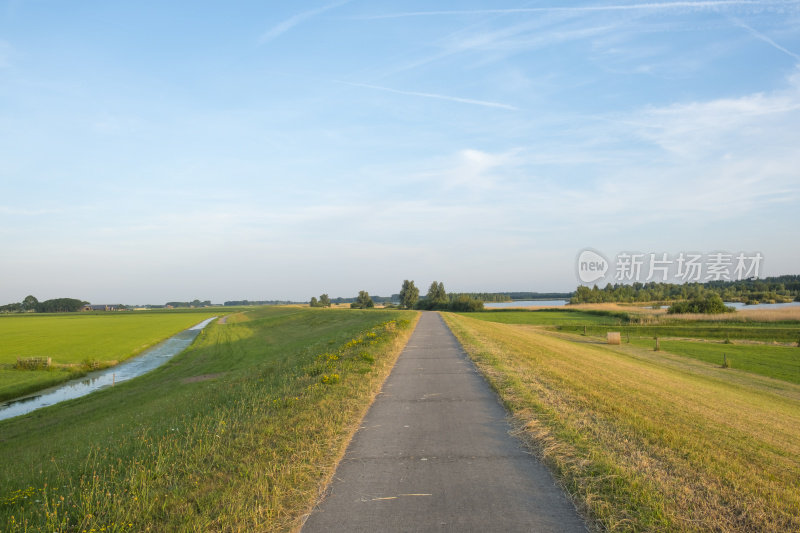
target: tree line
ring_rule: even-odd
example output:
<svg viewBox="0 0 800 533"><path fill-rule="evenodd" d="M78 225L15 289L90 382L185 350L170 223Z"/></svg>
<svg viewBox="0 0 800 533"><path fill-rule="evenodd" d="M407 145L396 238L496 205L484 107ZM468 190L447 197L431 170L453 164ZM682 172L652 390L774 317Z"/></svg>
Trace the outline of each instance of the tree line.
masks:
<svg viewBox="0 0 800 533"><path fill-rule="evenodd" d="M0 307L0 312L30 312L45 313L68 312L75 312L80 310L84 306L89 304L85 301L71 298L59 298L42 301L40 302L35 296L29 295L24 298L22 302L7 304Z"/></svg>
<svg viewBox="0 0 800 533"><path fill-rule="evenodd" d="M313 307L330 307L331 303L350 303L350 307L356 309L367 309L374 308L377 303L382 303L389 307L397 307L407 309L430 310L442 310L464 312L483 310L483 301L472 295L477 293L460 293L448 294L445 290L443 283L436 281L432 282L426 295L420 299L420 293L413 280L404 280L400 292L391 298L378 299L369 295L368 291L361 290L357 297L349 299L338 298L334 300L329 299L328 294L322 294L319 298L311 297L309 305Z"/></svg>
<svg viewBox="0 0 800 533"><path fill-rule="evenodd" d="M591 288L579 285L569 303L594 303L617 302L623 303L644 302L664 302L702 298L706 292L716 294L723 301L751 304L764 303L782 303L800 300L800 275L785 275L757 280L753 279L733 281L711 281L704 283L673 284L656 282L625 284L607 284L602 290L596 285Z"/></svg>

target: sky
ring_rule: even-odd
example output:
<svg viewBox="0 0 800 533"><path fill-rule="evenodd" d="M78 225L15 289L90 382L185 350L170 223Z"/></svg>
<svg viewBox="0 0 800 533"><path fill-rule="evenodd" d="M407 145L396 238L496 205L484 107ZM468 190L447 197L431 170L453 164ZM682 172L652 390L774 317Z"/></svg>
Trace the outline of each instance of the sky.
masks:
<svg viewBox="0 0 800 533"><path fill-rule="evenodd" d="M434 279L450 291L572 291L578 284L575 259L587 247L612 260L619 252L761 254L761 275L800 274L800 1L721 0L693 1L371 1L215 2L0 0L0 304L20 301L30 293L41 300L66 296L96 303L160 303L177 300L306 300L314 295L354 297L360 289L381 296L399 292L403 279L413 279L423 294Z"/></svg>

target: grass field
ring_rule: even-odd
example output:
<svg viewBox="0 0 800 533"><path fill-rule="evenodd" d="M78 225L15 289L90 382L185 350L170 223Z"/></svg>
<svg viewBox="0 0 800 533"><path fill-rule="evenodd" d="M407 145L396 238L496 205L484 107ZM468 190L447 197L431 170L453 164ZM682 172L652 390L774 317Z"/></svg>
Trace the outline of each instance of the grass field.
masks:
<svg viewBox="0 0 800 533"><path fill-rule="evenodd" d="M417 312L335 310L269 306L230 316L226 324L211 324L188 350L145 376L93 394L0 423L0 525L3 532L38 531L286 531L297 526L326 483L351 434L407 340L417 316Z"/></svg>
<svg viewBox="0 0 800 533"><path fill-rule="evenodd" d="M800 319L786 318L797 314L787 314L783 310L769 311L747 314L742 311L740 320L728 319L719 323L706 315L693 315L695 319L674 319L670 316L656 316L646 313L640 316L630 312L630 318L616 306L616 311L608 310L551 309L531 311L490 311L468 314L472 318L499 323L549 326L565 332L578 333L604 337L608 331L620 331L625 337L628 333L633 337L678 337L704 339L715 339L748 340L768 342L800 343ZM755 321L756 316L763 321ZM782 321L775 321L778 316ZM642 322L643 317L649 320Z"/></svg>
<svg viewBox="0 0 800 533"><path fill-rule="evenodd" d="M52 357L54 363L69 364L91 359L100 361L115 360L121 361L209 317L225 314L229 311L217 309L199 309L194 312L123 312L98 314L80 313L39 315L35 314L11 315L0 316L0 338L4 339L0 347L0 363L13 364L17 357Z"/></svg>
<svg viewBox="0 0 800 533"><path fill-rule="evenodd" d="M200 322L206 318L230 312L230 310L212 309L199 309L191 311L167 311L93 314L87 313L53 314L46 315L30 314L0 316L0 401L12 398L59 383L80 375L92 364L107 365L122 361ZM12 367L18 358L50 357L56 368L49 370L17 370ZM59 368L59 365L72 365L72 368Z"/></svg>
<svg viewBox="0 0 800 533"><path fill-rule="evenodd" d="M597 339L563 334L526 325L496 323L445 313L446 321L511 411L519 432L545 461L597 529L613 531L714 531L767 532L800 530L800 386L666 352L633 345L607 346Z"/></svg>
<svg viewBox="0 0 800 533"><path fill-rule="evenodd" d="M660 350L696 359L720 366L726 361L730 368L744 371L795 383L800 385L800 348L795 346L778 346L759 344L728 344L716 342L664 340L659 342ZM633 338L630 343L639 346L654 348L654 341L650 339L639 339Z"/></svg>
<svg viewBox="0 0 800 533"><path fill-rule="evenodd" d="M545 309L544 310L522 311L510 311L500 310L469 313L470 317L482 320L501 323L542 325L619 325L623 320L622 315L615 315L614 313L593 311L563 310Z"/></svg>

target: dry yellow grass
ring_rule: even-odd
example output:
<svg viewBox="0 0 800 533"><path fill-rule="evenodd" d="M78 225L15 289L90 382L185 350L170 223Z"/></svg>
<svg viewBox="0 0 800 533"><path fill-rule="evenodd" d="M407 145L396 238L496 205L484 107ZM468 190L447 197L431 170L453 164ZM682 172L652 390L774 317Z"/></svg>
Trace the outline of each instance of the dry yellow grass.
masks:
<svg viewBox="0 0 800 533"><path fill-rule="evenodd" d="M633 531L800 531L800 386L723 370L706 364L627 345L611 346L569 340L526 326L492 323L447 313L448 324L509 407L523 435L555 471L566 488L599 529Z"/></svg>
<svg viewBox="0 0 800 533"><path fill-rule="evenodd" d="M669 318L684 320L723 321L773 322L784 321L800 321L800 306L769 309L760 308L750 309L746 307L735 312L716 315L696 314L681 314L669 315Z"/></svg>

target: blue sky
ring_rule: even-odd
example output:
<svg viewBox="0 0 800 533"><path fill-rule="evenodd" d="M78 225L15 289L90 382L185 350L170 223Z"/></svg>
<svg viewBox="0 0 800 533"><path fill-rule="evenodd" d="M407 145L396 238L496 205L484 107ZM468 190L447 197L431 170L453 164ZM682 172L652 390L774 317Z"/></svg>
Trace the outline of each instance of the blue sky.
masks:
<svg viewBox="0 0 800 533"><path fill-rule="evenodd" d="M0 4L0 303L18 301L31 292L39 298L76 297L95 302L157 303L186 299L307 299L312 295L353 296L361 289L384 296L398 291L403 279L414 279L423 292L433 279L456 291L570 291L576 287L575 259L586 246L610 255L627 250L676 254L682 251L761 252L764 276L799 272L800 247L800 1L552 2L425 1L251 2L69 2L18 0Z"/></svg>

